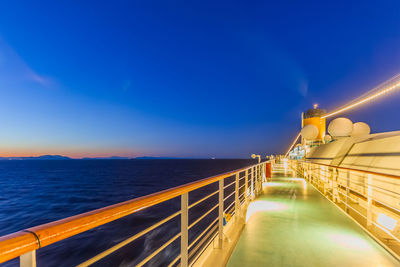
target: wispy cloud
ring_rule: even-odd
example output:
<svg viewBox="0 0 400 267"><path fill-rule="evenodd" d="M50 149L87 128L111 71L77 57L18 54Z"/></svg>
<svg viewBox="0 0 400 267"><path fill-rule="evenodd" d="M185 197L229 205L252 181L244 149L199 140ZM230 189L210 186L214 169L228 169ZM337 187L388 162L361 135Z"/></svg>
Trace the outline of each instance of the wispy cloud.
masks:
<svg viewBox="0 0 400 267"><path fill-rule="evenodd" d="M123 84L122 89L125 93L131 86L131 81L130 80L126 80Z"/></svg>
<svg viewBox="0 0 400 267"><path fill-rule="evenodd" d="M24 82L31 82L35 83L44 87L52 87L56 85L56 83L54 79L38 73L32 68L29 65L17 52L0 37L0 75L1 79L5 82L13 83Z"/></svg>
<svg viewBox="0 0 400 267"><path fill-rule="evenodd" d="M48 87L52 85L55 85L55 83L53 79L46 77L42 75L40 75L36 73L31 70L30 71L28 74L28 79L39 84L43 86Z"/></svg>

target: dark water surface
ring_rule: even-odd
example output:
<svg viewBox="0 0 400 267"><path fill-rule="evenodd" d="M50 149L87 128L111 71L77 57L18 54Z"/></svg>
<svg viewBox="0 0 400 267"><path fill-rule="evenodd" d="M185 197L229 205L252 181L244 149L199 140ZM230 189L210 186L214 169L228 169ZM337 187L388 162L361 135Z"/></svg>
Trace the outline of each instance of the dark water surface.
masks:
<svg viewBox="0 0 400 267"><path fill-rule="evenodd" d="M251 160L174 160L74 160L0 161L0 236L8 234L31 227L71 216L190 182L203 178L243 167L255 163ZM82 262L89 258L134 234L162 218L174 212L179 210L180 202L175 199L143 211L59 242L38 250L38 266L72 266ZM132 266L170 238L179 232L179 216L174 220L152 232L95 264L99 266ZM163 266L175 258L179 250L179 239L148 264L154 266ZM194 192L189 199L190 203L216 188L211 188L206 192ZM7 266L17 265L18 261L14 260L2 265ZM198 207L198 213L206 207Z"/></svg>

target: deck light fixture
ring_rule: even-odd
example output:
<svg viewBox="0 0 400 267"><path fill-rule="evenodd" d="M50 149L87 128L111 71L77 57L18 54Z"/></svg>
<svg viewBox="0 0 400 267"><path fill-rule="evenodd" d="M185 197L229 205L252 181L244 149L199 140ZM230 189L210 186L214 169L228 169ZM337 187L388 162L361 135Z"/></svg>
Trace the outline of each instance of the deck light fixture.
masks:
<svg viewBox="0 0 400 267"><path fill-rule="evenodd" d="M258 160L259 164L261 161L261 156L260 155L252 154L251 156L254 160L257 156Z"/></svg>

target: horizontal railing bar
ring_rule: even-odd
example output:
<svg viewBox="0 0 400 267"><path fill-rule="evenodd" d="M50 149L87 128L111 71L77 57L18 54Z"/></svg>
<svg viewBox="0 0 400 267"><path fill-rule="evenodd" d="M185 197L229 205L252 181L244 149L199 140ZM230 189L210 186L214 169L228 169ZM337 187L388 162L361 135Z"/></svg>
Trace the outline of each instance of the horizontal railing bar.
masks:
<svg viewBox="0 0 400 267"><path fill-rule="evenodd" d="M194 262L196 262L203 253L207 248L214 240L217 235L218 235L218 230L212 237L212 232L211 234L211 238L207 241L209 242L205 244L207 245L204 245L202 249L197 253L197 257L195 254L195 257L193 261ZM193 266L193 265L194 264L190 265ZM214 227L216 227L215 225Z"/></svg>
<svg viewBox="0 0 400 267"><path fill-rule="evenodd" d="M386 207L388 208L396 211L400 213L400 210L398 208L394 207L390 204L384 202L373 197L371 197L372 200L377 202L381 203L381 207L382 205L384 209ZM352 191L355 190L350 188L351 187L345 187L347 186L341 184L339 185L345 188L347 188ZM356 192L361 195L363 195L366 199L367 197L367 195L360 193L362 192L354 191ZM339 190L338 191L339 193L345 196L347 196L344 193ZM349 198L357 202L359 202L358 201L354 199L349 196ZM360 206L362 206L361 203ZM366 208L365 206L364 208Z"/></svg>
<svg viewBox="0 0 400 267"><path fill-rule="evenodd" d="M389 235L398 242L400 242L400 239L394 235L385 227L373 221L371 223L373 224ZM341 202L347 207L351 209L361 216L363 218L367 220L368 220L367 216L364 215L350 205L348 204L339 197L340 198L336 198ZM387 204L372 198L372 200L380 203L387 207L392 209L392 207L391 206ZM354 199L349 196L344 194L344 193L339 190L338 191L339 193L346 197L346 196L351 199L354 200ZM365 173L376 175L387 177L389 176L386 175L376 174L368 172ZM363 170L350 169L350 171L354 171L365 172ZM340 184L342 187L350 189L350 187L347 187ZM367 207L365 207L358 203L361 207L365 209ZM310 163L313 164L320 164L318 163ZM395 178L397 177L388 177L390 178ZM334 166L333 166L333 168L338 168ZM350 168L344 168L348 170ZM342 178L345 179L347 178Z"/></svg>
<svg viewBox="0 0 400 267"><path fill-rule="evenodd" d="M351 206L347 204L342 200L339 198L337 199L340 201L346 206L352 209L353 210L365 219L367 219L367 217L366 216L362 214L354 208Z"/></svg>
<svg viewBox="0 0 400 267"><path fill-rule="evenodd" d="M397 197L399 194L396 192L374 185L367 183L362 183L355 181L354 177L350 177L350 183L363 188L370 187L375 190L379 191L383 194L390 197ZM395 186L399 186L393 183L389 183L379 178L389 176L385 174L366 171L356 169L352 169L347 171L349 171L352 173L351 176L355 176L360 179L366 179L368 176L356 174L358 172L364 174L369 174L374 175L374 180ZM370 198L375 202L380 203L382 208L387 208L396 212L400 212L399 209L383 201L379 200L375 197ZM344 177L343 176L348 173L343 170L339 170L336 166L331 169L338 169L339 174L337 177L338 180L346 181L348 176ZM348 187L340 183L339 184L342 188L347 188L366 198L367 198L365 192L358 191L350 186ZM356 201L359 206L366 209L368 208L357 200L349 196L347 197L354 201ZM345 196L347 195L339 190L338 191L341 195ZM327 174L326 178L330 181L333 181ZM365 218L365 216L361 215L358 211L349 206L351 208ZM327 171L323 170L324 174ZM339 200L344 203L340 198ZM313 169L319 169L318 167ZM316 163L310 163L313 164L318 164Z"/></svg>
<svg viewBox="0 0 400 267"><path fill-rule="evenodd" d="M226 178L260 165L265 164L265 161L257 164L203 179L165 190L119 203L95 210L52 222L34 227L1 237L0 238L0 263L7 261L26 253L54 243L118 219L179 196L216 182Z"/></svg>
<svg viewBox="0 0 400 267"><path fill-rule="evenodd" d="M350 183L360 186L365 189L368 186L376 190L380 191L384 191L390 193L390 194L381 193L387 196L394 197L400 195L399 193L383 188L376 186L371 184L365 183L364 184L355 182L351 180L350 179ZM358 193L359 194L365 196L363 197L367 197L366 193L360 192L351 187L351 184L348 188L345 184L339 183L339 185L345 188L347 188ZM375 201L379 201L377 199L373 197L372 199ZM390 207L390 205L382 203L385 205ZM346 180L346 178L342 178L345 180ZM392 194L396 196L389 195ZM331 178L330 181L332 181ZM391 208L393 208L392 206ZM396 209L395 207L394 209Z"/></svg>
<svg viewBox="0 0 400 267"><path fill-rule="evenodd" d="M382 177L399 179L400 176L385 174L374 172L355 169L348 168L344 167L339 167L325 164L315 163L310 164L315 164L332 167L337 169L340 173L340 169L345 170L352 172L357 172L369 174L378 176ZM350 180L351 183L355 184L364 188L368 186L374 188L374 190L380 190L389 192L397 195L397 193L389 190L372 185L367 183L363 184L357 183L353 181L355 180ZM393 234L385 227L376 222L372 221L370 222L385 232L398 242L400 242L400 239ZM367 216L363 214L349 204L348 204L339 197L337 199L341 202L347 207L351 209L365 219L368 220ZM385 209L385 206L390 209L397 211L400 211L396 208L395 208L388 204L376 199L377 198L370 198L376 202L381 204ZM350 199L355 200L359 206L365 209L367 208L357 201L348 195L338 190L338 193ZM340 186L346 189L355 190L349 187L339 183L339 187ZM347 177L341 177L338 174L338 179L347 180ZM365 194L357 191L356 192L364 197L366 197ZM361 178L366 178L365 176L355 175ZM320 180L318 177L315 178ZM376 204L373 206L377 206Z"/></svg>
<svg viewBox="0 0 400 267"><path fill-rule="evenodd" d="M334 168L341 170L346 170L358 172L369 174L386 177L389 178L400 179L400 176L396 175L382 173L370 171L358 169L351 168L338 166L325 164L321 163L306 162L304 163L309 163Z"/></svg>
<svg viewBox="0 0 400 267"><path fill-rule="evenodd" d="M109 255L117 250L139 238L145 234L153 230L159 226L163 224L172 219L181 213L180 210L164 219L140 232L125 240L117 244L101 253L82 263L77 266L77 267L81 267L88 266Z"/></svg>
<svg viewBox="0 0 400 267"><path fill-rule="evenodd" d="M214 221L210 223L208 227L201 233L200 233L196 239L192 241L190 245L189 244L188 249L189 249L205 234L213 225L219 218L217 217Z"/></svg>
<svg viewBox="0 0 400 267"><path fill-rule="evenodd" d="M385 191L392 194L397 195L397 196L400 195L399 193L383 188L382 188L378 186L372 185L367 183L361 184L350 180L351 183L361 186L365 188L367 186L369 186L377 190ZM396 186L400 186L400 185L398 185Z"/></svg>
<svg viewBox="0 0 400 267"><path fill-rule="evenodd" d="M357 203L359 202L359 201L351 197L346 195L345 193L340 191L339 189L338 192L339 193L346 197L346 196L350 199Z"/></svg>
<svg viewBox="0 0 400 267"><path fill-rule="evenodd" d="M207 212L204 214L191 224L189 225L188 229L190 229L196 224L209 214L216 208L220 205L218 204L217 204Z"/></svg>
<svg viewBox="0 0 400 267"><path fill-rule="evenodd" d="M244 184L237 189L239 190L245 186L245 184Z"/></svg>
<svg viewBox="0 0 400 267"><path fill-rule="evenodd" d="M224 201L231 197L234 193L235 195L235 191L234 191L222 200L224 200Z"/></svg>
<svg viewBox="0 0 400 267"><path fill-rule="evenodd" d="M224 212L228 211L235 202L234 200L224 211Z"/></svg>
<svg viewBox="0 0 400 267"><path fill-rule="evenodd" d="M189 209L197 205L203 201L218 193L220 191L218 190L210 194L205 197L203 197L203 198L188 206Z"/></svg>
<svg viewBox="0 0 400 267"><path fill-rule="evenodd" d="M394 235L390 232L390 229L388 229L382 225L378 224L380 223L372 222L374 225L378 227L394 239L398 242L400 242L400 239Z"/></svg>
<svg viewBox="0 0 400 267"><path fill-rule="evenodd" d="M229 184L225 186L224 185L224 189L228 188L229 187L234 184L235 184L235 181L234 181Z"/></svg>
<svg viewBox="0 0 400 267"><path fill-rule="evenodd" d="M180 254L167 266L169 267L173 266L181 257Z"/></svg>
<svg viewBox="0 0 400 267"><path fill-rule="evenodd" d="M161 246L161 247L156 250L143 260L135 266L139 266L140 267L147 263L150 260L161 251L173 242L178 238L179 238L181 234L179 233L172 238Z"/></svg>
<svg viewBox="0 0 400 267"><path fill-rule="evenodd" d="M379 207L380 206L383 206L384 209L385 205L387 207L390 209L391 209L399 213L400 213L400 209L394 207L389 204L386 203L376 199L373 199L374 201L380 203ZM377 206L379 205L374 205Z"/></svg>

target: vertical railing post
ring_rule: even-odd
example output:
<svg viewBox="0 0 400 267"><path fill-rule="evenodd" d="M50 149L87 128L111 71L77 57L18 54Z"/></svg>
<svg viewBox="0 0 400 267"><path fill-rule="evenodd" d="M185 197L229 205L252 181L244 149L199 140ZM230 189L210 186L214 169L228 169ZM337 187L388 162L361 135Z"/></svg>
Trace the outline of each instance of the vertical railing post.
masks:
<svg viewBox="0 0 400 267"><path fill-rule="evenodd" d="M249 202L248 197L248 169L246 169L245 174L245 195L244 193L245 197L245 205L247 206Z"/></svg>
<svg viewBox="0 0 400 267"><path fill-rule="evenodd" d="M312 183L311 178L311 170L310 163L306 163L305 166L307 174L307 177L310 183Z"/></svg>
<svg viewBox="0 0 400 267"><path fill-rule="evenodd" d="M253 199L254 191L254 167L252 167L251 170L251 191L250 189L251 193L251 199Z"/></svg>
<svg viewBox="0 0 400 267"><path fill-rule="evenodd" d="M263 176L263 169L264 165L262 162L260 165L260 193L262 190Z"/></svg>
<svg viewBox="0 0 400 267"><path fill-rule="evenodd" d="M240 219L240 208L239 191L239 173L236 173L235 178L235 213L236 221L237 223Z"/></svg>
<svg viewBox="0 0 400 267"><path fill-rule="evenodd" d="M267 182L267 173L266 175L267 169L267 162L264 162L263 167L263 175L264 181L262 182Z"/></svg>
<svg viewBox="0 0 400 267"><path fill-rule="evenodd" d="M260 192L260 179L261 181L260 176L261 170L260 172L261 166L259 165L257 165L257 192L259 196Z"/></svg>
<svg viewBox="0 0 400 267"><path fill-rule="evenodd" d="M325 190L324 179L325 178L324 174L325 170L325 166L320 166L320 173L319 178L320 182L320 186L324 194L325 194Z"/></svg>
<svg viewBox="0 0 400 267"><path fill-rule="evenodd" d="M258 178L258 165L256 165L254 171L255 169L254 176L254 193L256 197L258 194L258 180L257 182Z"/></svg>
<svg viewBox="0 0 400 267"><path fill-rule="evenodd" d="M309 171L310 175L310 179L313 184L314 182L314 185L316 185L315 182L315 173L314 175L315 170L315 166L312 165L312 163L309 163L310 173Z"/></svg>
<svg viewBox="0 0 400 267"><path fill-rule="evenodd" d="M266 165L265 164L267 163L263 163L262 166L262 183L261 188L264 182L265 182L264 177L266 180L265 170L266 172Z"/></svg>
<svg viewBox="0 0 400 267"><path fill-rule="evenodd" d="M262 169L263 165L262 162L259 166L259 192L261 195L262 189L262 181L263 183L262 176L263 178L262 173Z"/></svg>
<svg viewBox="0 0 400 267"><path fill-rule="evenodd" d="M222 249L223 243L223 221L224 213L223 206L224 200L223 202L224 194L224 179L220 179L222 180L219 180L219 206L218 229L218 248Z"/></svg>
<svg viewBox="0 0 400 267"><path fill-rule="evenodd" d="M323 191L325 196L327 194L326 185L328 182L329 184L329 180L327 172L328 172L328 168L327 167L325 171L325 166L322 170L324 180L322 181Z"/></svg>
<svg viewBox="0 0 400 267"><path fill-rule="evenodd" d="M368 182L367 189L367 227L371 227L372 225L372 174L368 174L367 179L367 184Z"/></svg>
<svg viewBox="0 0 400 267"><path fill-rule="evenodd" d="M293 160L291 160L291 166L293 173L293 177L296 177L297 175L297 160L296 162Z"/></svg>
<svg viewBox="0 0 400 267"><path fill-rule="evenodd" d="M181 263L180 267L187 267L188 265L188 193L185 193L181 195Z"/></svg>
<svg viewBox="0 0 400 267"><path fill-rule="evenodd" d="M331 186L331 198L333 202L335 202L334 187L334 169L332 168L328 169L330 170L330 174Z"/></svg>
<svg viewBox="0 0 400 267"><path fill-rule="evenodd" d="M258 194L258 180L257 182L258 178L258 166L255 166L254 182L254 186L255 196L259 195Z"/></svg>
<svg viewBox="0 0 400 267"><path fill-rule="evenodd" d="M262 164L259 164L259 194L261 194L262 188Z"/></svg>
<svg viewBox="0 0 400 267"><path fill-rule="evenodd" d="M296 170L296 175L299 175L299 172L301 173L302 171L301 166L302 166L301 163L300 164L297 160L295 164ZM301 175L303 174L300 174L300 176Z"/></svg>
<svg viewBox="0 0 400 267"><path fill-rule="evenodd" d="M20 267L36 267L36 250L32 250L34 251L31 251L21 255L20 258Z"/></svg>
<svg viewBox="0 0 400 267"><path fill-rule="evenodd" d="M350 170L347 171L347 176L346 191L346 199L345 210L348 214L349 210L348 208L349 204L349 195L350 179Z"/></svg>
<svg viewBox="0 0 400 267"><path fill-rule="evenodd" d="M284 164L284 174L286 177L287 173L287 159L285 159L283 160Z"/></svg>
<svg viewBox="0 0 400 267"><path fill-rule="evenodd" d="M338 185L339 177L339 173L340 173L338 169L336 168L335 167L335 172L333 178L333 182L334 198L334 202L339 202L340 197L339 194L339 190L338 192L339 188Z"/></svg>

